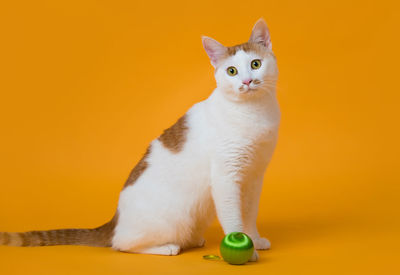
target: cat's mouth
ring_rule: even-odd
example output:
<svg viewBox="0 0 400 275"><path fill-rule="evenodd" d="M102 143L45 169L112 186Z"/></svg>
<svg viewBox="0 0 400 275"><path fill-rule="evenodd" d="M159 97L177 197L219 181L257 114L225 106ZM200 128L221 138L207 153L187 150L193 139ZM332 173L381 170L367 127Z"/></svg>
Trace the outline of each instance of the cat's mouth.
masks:
<svg viewBox="0 0 400 275"><path fill-rule="evenodd" d="M253 85L255 86L251 85L251 86L244 85L243 85L239 87L239 91L242 93L246 93L253 92L257 90L259 86L257 85L258 86Z"/></svg>
<svg viewBox="0 0 400 275"><path fill-rule="evenodd" d="M242 85L239 87L239 91L242 93L254 92L254 91L258 90L259 87L262 82L260 80L256 79L254 79L250 85Z"/></svg>

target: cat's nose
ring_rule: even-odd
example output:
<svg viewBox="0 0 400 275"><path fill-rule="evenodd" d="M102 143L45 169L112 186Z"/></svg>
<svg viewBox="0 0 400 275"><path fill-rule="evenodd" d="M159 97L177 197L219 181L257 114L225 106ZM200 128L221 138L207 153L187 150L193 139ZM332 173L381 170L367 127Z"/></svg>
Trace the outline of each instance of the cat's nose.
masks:
<svg viewBox="0 0 400 275"><path fill-rule="evenodd" d="M243 80L242 83L248 86L249 86L252 81L252 79L245 79L247 80Z"/></svg>

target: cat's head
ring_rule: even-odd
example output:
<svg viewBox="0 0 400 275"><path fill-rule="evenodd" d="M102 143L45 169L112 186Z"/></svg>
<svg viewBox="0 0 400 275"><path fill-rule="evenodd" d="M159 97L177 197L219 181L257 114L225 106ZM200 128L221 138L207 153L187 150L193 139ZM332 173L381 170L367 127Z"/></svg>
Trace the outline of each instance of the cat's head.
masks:
<svg viewBox="0 0 400 275"><path fill-rule="evenodd" d="M227 96L232 100L239 101L253 98L266 93L274 92L278 71L275 57L272 51L272 46L268 27L263 19L259 19L254 26L249 41L245 43L231 47L226 47L212 38L206 37L202 37L203 45L215 69L215 76L218 88Z"/></svg>

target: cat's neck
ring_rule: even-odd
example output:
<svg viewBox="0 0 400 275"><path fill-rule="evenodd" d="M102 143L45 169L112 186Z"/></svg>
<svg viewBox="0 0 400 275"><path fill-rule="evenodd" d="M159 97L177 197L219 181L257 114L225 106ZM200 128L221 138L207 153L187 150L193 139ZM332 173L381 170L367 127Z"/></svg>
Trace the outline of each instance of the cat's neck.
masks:
<svg viewBox="0 0 400 275"><path fill-rule="evenodd" d="M245 100L233 100L228 97L217 87L208 99L213 107L221 112L233 116L237 115L241 117L251 115L273 115L273 113L279 112L279 108L276 96L276 91L272 90L261 94L256 97L250 97Z"/></svg>

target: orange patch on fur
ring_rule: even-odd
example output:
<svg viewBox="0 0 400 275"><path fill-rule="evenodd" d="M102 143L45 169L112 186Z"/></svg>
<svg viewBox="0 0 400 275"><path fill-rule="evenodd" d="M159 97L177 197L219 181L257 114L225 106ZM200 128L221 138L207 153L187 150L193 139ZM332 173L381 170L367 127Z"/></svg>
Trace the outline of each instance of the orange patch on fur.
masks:
<svg viewBox="0 0 400 275"><path fill-rule="evenodd" d="M188 129L187 125L186 124L186 115L185 115L179 119L174 125L164 131L162 135L158 138L162 143L164 147L168 148L171 152L176 153L177 153L181 150L182 150L184 144L186 140L186 136Z"/></svg>
<svg viewBox="0 0 400 275"><path fill-rule="evenodd" d="M126 182L125 183L124 188L133 184L140 176L145 170L147 168L148 164L146 160L151 150L151 146L149 146L143 156L137 164L132 170Z"/></svg>

